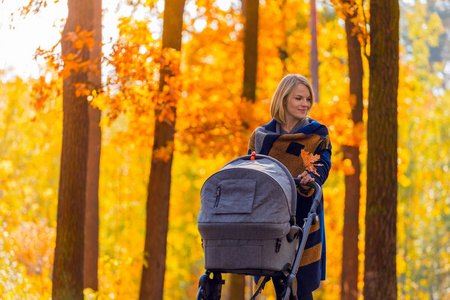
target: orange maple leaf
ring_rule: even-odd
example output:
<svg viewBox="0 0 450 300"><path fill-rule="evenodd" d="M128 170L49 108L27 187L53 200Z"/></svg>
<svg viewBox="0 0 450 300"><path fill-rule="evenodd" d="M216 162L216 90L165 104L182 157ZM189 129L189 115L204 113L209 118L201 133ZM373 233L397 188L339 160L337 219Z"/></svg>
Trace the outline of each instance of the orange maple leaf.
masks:
<svg viewBox="0 0 450 300"><path fill-rule="evenodd" d="M301 151L301 155L303 163L303 164L308 172L309 171L320 177L320 176L317 172L316 166L322 166L322 164L316 164L315 162L320 159L320 155L316 154L317 155L314 155L302 149Z"/></svg>

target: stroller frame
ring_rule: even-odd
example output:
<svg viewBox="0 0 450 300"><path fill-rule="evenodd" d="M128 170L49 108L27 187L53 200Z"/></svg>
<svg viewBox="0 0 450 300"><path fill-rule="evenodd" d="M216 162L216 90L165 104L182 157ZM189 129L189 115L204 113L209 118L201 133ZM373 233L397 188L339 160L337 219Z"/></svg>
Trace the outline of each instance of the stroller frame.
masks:
<svg viewBox="0 0 450 300"><path fill-rule="evenodd" d="M298 247L292 267L285 270L281 270L278 275L270 276L266 276L260 280L256 287L256 291L250 300L254 300L264 287L264 286L270 279L275 280L281 280L283 291L277 291L277 300L297 300L297 282L296 277L307 240L312 225L319 221L316 211L320 203L322 196L322 188L317 182L310 182L305 184L315 189L313 202L307 217L302 221L304 221L301 229L298 225L291 226L295 229L297 227L296 232L291 230L288 239L294 239L298 237L300 230L302 233L302 237ZM208 270L208 268L200 278L199 283L199 288L196 300L220 300L222 287L225 282L222 278L222 272L219 270ZM300 186L300 179L294 178L296 185ZM245 274L248 275L256 275L254 274Z"/></svg>

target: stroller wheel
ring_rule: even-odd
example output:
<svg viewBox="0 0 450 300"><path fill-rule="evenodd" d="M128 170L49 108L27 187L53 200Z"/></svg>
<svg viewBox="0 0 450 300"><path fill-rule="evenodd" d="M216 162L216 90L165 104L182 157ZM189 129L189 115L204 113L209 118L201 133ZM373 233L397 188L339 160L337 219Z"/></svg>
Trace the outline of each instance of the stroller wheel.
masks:
<svg viewBox="0 0 450 300"><path fill-rule="evenodd" d="M296 294L291 290L286 290L283 294L282 296L277 297L277 300L279 299L282 300L298 300L298 298ZM288 293L289 293L289 295L285 294Z"/></svg>
<svg viewBox="0 0 450 300"><path fill-rule="evenodd" d="M207 270L200 278L199 283L199 289L196 300L220 300L221 296L221 291L223 283L224 285L224 280L222 280L222 274L214 272L211 279L211 272Z"/></svg>
<svg viewBox="0 0 450 300"><path fill-rule="evenodd" d="M206 300L208 295L209 293L210 295L209 289L210 291L209 277L209 273L208 271L200 277L199 284L199 288L196 300Z"/></svg>
<svg viewBox="0 0 450 300"><path fill-rule="evenodd" d="M273 278L274 288L275 288L277 300L297 300L297 283L295 275L291 274L286 277L282 278L279 277Z"/></svg>
<svg viewBox="0 0 450 300"><path fill-rule="evenodd" d="M201 286L200 285L196 299L197 300L206 300L205 295L204 297L205 291L205 289Z"/></svg>

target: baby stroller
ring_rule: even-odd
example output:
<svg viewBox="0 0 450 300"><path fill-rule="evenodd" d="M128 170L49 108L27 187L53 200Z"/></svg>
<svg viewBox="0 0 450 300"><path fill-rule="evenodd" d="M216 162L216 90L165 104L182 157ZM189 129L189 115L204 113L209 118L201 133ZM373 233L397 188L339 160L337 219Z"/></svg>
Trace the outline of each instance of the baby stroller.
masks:
<svg viewBox="0 0 450 300"><path fill-rule="evenodd" d="M285 166L277 160L268 156L252 154L238 158L230 162L206 180L201 191L201 206L198 218L198 229L202 239L205 273L200 278L197 300L217 300L221 298L222 278L223 273L250 275L259 279L253 299L260 293L266 282L273 280L281 283L282 289L277 288L277 299L297 299L297 287L296 276L311 225L318 221L316 210L320 202L322 191L320 185L314 182L307 184L315 188L315 196L310 211L301 229L295 219L297 200L297 192L296 181Z"/></svg>

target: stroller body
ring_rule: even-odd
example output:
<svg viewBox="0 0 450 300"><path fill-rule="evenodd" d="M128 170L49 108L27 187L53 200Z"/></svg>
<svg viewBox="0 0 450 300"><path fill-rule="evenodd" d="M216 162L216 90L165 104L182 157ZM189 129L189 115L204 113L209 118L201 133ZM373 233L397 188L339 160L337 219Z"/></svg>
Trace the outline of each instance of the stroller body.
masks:
<svg viewBox="0 0 450 300"><path fill-rule="evenodd" d="M309 229L302 236L300 227L296 224L295 219L297 200L297 191L294 179L286 167L280 162L268 156L254 154L235 159L227 164L219 171L206 180L201 191L201 206L198 218L198 229L201 235L205 259L204 264L207 273L200 278L198 299L220 299L220 287L223 283L220 273L228 273L283 278L285 283L292 289L299 263ZM209 274L214 274L212 279ZM314 210L315 215L316 202Z"/></svg>

